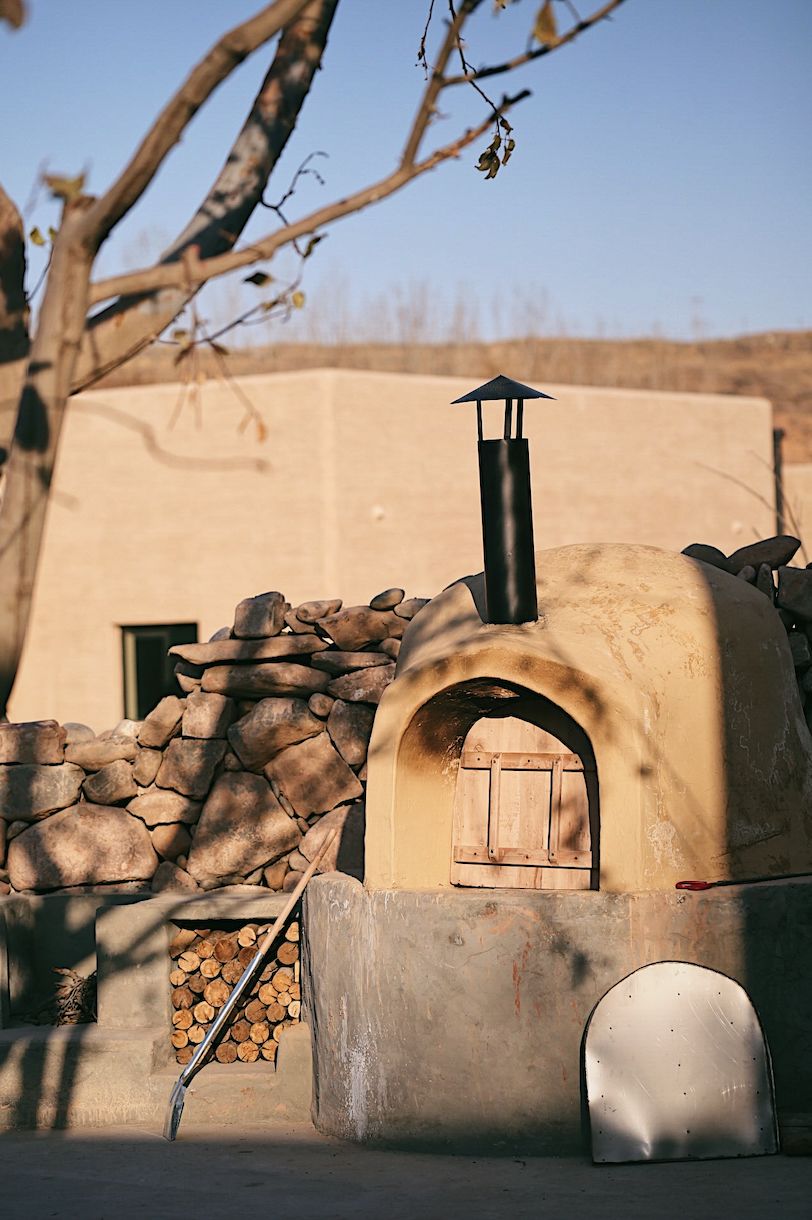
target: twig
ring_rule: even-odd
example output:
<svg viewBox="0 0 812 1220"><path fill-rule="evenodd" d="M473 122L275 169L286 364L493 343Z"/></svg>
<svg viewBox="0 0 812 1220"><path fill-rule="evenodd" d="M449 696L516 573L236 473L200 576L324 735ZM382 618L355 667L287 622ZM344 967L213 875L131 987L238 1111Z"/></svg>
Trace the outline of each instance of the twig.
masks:
<svg viewBox="0 0 812 1220"><path fill-rule="evenodd" d="M427 81L429 71L426 52L426 45L428 33L432 18L435 0L430 0L429 8L425 25L417 52L417 64L423 67L425 75Z"/></svg>
<svg viewBox="0 0 812 1220"><path fill-rule="evenodd" d="M497 75L512 71L523 65L534 61L557 50L575 39L580 33L601 21L609 18L611 14L625 0L610 0L588 18L582 19L566 33L561 35L553 45L545 44L520 54L500 64L487 66L472 73L466 73L445 79L445 86L468 84Z"/></svg>
<svg viewBox="0 0 812 1220"><path fill-rule="evenodd" d="M246 247L199 262L195 282L206 282L229 272L268 258L297 238L313 232L325 225L374 204L391 195L414 179L428 172L446 160L459 156L461 152L490 128L493 118L489 115L486 120L467 130L455 140L437 149L422 161L414 164L402 164L390 174L356 193L317 210L301 220ZM91 304L119 295L146 292L162 287L183 285L181 270L177 264L166 264L116 276L92 284L90 294ZM526 89L504 99L497 106L500 117L529 96L531 91Z"/></svg>

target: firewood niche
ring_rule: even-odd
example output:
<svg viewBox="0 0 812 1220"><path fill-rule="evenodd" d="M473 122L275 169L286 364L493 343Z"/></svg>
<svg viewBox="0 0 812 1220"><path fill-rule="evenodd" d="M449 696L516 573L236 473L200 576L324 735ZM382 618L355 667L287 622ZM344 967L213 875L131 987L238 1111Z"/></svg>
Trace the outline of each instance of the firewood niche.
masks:
<svg viewBox="0 0 812 1220"><path fill-rule="evenodd" d="M179 927L171 938L169 951L172 1016L171 1042L178 1063L187 1064L256 952L257 946L272 925L268 923L246 923L238 926L195 928ZM215 1052L214 1058L221 1063L274 1061L285 1029L300 1021L301 1003L299 949L299 922L293 921L288 925L255 985L235 1013Z"/></svg>

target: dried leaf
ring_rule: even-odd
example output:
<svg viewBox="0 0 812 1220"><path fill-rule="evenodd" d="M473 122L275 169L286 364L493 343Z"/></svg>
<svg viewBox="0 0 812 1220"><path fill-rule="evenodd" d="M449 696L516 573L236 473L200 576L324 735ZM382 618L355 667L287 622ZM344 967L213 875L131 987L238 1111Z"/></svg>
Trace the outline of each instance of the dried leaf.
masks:
<svg viewBox="0 0 812 1220"><path fill-rule="evenodd" d="M85 183L85 177L83 173L71 178L59 175L44 175L43 180L45 184L49 189L53 197L61 199L67 204L81 196Z"/></svg>
<svg viewBox="0 0 812 1220"><path fill-rule="evenodd" d="M46 240L39 228L36 226L30 230L29 237L32 243L37 246L42 247L46 245Z"/></svg>
<svg viewBox="0 0 812 1220"><path fill-rule="evenodd" d="M297 290L291 294L291 303L295 309L302 309L305 303L305 294L302 292Z"/></svg>
<svg viewBox="0 0 812 1220"><path fill-rule="evenodd" d="M323 234L317 234L310 239L302 255L303 259L307 259L312 253L315 248L323 239L327 235Z"/></svg>
<svg viewBox="0 0 812 1220"><path fill-rule="evenodd" d="M554 9L553 0L545 0L537 14L532 31L533 38L542 45L554 46L558 41L557 24Z"/></svg>
<svg viewBox="0 0 812 1220"><path fill-rule="evenodd" d="M230 353L228 348L213 340L209 340L209 347L218 355L224 357L228 356Z"/></svg>
<svg viewBox="0 0 812 1220"><path fill-rule="evenodd" d="M191 340L191 337L189 331L185 329L176 329L171 332L171 338L176 342L188 346Z"/></svg>

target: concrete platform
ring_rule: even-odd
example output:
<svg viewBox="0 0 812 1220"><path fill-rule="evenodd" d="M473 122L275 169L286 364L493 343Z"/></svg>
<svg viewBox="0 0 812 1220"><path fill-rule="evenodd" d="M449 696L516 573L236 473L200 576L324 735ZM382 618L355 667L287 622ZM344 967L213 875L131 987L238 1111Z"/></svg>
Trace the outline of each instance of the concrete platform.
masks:
<svg viewBox="0 0 812 1220"><path fill-rule="evenodd" d="M166 1034L88 1026L28 1027L0 1031L0 1131L26 1129L59 1130L71 1127L97 1127L106 1124L136 1124L160 1134L172 1088L181 1068L168 1060ZM188 1088L184 1109L184 1126L215 1122L221 1127L256 1123L309 1122L311 1097L312 1065L309 1028L304 1024L284 1032L276 1064L267 1063L223 1065L215 1062L206 1065Z"/></svg>
<svg viewBox="0 0 812 1220"><path fill-rule="evenodd" d="M134 1129L12 1134L0 1139L0 1164L4 1220L114 1220L173 1220L187 1216L208 1220L238 1215L296 1216L298 1220L441 1220L451 1217L472 1220L596 1220L614 1216L629 1220L717 1220L721 1216L735 1216L737 1220L809 1220L812 1196L812 1160L780 1157L673 1164L595 1167L583 1158L475 1158L370 1150L320 1137L309 1127L247 1128L238 1134L209 1127L193 1130L184 1123L176 1144Z"/></svg>

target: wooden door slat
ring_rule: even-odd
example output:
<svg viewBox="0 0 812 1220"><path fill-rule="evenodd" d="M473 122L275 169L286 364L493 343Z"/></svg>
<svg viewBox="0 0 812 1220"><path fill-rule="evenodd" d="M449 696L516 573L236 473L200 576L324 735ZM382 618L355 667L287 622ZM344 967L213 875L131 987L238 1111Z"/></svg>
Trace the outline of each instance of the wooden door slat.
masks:
<svg viewBox="0 0 812 1220"><path fill-rule="evenodd" d="M501 783L501 755L494 753L491 757L488 821L488 855L495 864L501 860L499 838Z"/></svg>
<svg viewBox="0 0 812 1220"><path fill-rule="evenodd" d="M460 762L461 768L473 770L481 769L485 770L490 769L494 755L499 754L502 770L551 770L556 761L560 760L565 771L577 772L594 771L594 765L586 764L578 755L563 753L539 752L518 752L504 751L496 752L463 750Z"/></svg>

